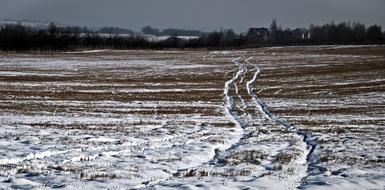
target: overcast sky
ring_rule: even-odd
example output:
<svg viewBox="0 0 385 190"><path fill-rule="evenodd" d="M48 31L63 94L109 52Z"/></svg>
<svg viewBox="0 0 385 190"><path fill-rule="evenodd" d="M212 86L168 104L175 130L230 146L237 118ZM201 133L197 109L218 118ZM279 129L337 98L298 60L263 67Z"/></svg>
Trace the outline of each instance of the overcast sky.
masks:
<svg viewBox="0 0 385 190"><path fill-rule="evenodd" d="M7 19L23 19L43 21L53 21L63 24L93 26L118 26L137 30L146 25L149 25L163 29L171 27L178 28L209 30L224 28L233 28L237 31L243 31L250 27L259 27L263 26L268 27L273 19L276 18L279 24L285 27L293 27L308 26L312 23L316 24L320 24L334 20L337 22L342 21L359 21L368 24L379 24L385 27L385 0L0 0L0 20Z"/></svg>

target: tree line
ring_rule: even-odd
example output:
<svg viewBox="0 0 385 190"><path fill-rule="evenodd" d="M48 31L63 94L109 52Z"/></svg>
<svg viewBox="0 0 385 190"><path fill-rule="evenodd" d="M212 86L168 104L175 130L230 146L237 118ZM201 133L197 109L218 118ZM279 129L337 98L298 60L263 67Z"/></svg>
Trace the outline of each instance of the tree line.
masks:
<svg viewBox="0 0 385 190"><path fill-rule="evenodd" d="M129 30L124 30L119 28L107 27L103 28L102 31L91 31L86 28L74 27L59 27L52 23L45 29L37 29L20 25L8 25L0 27L0 50L5 51L67 51L83 49L156 49L179 48L183 49L206 48L220 49L227 48L242 48L281 45L310 45L333 44L385 44L385 35L382 31L381 27L377 25L372 25L368 27L360 23L346 23L344 22L336 24L333 22L318 26L312 25L307 29L284 29L280 26L274 20L269 28L255 28L243 33L236 33L230 29L210 32L202 34L196 31L199 37L188 39L179 38L178 36L191 32L182 30L164 30L162 32L170 37L165 40L150 40L143 35L136 34ZM159 32L159 30L149 27L145 27L143 32Z"/></svg>
<svg viewBox="0 0 385 190"><path fill-rule="evenodd" d="M382 33L381 26L377 25L372 25L366 28L365 25L357 22L351 23L347 23L343 22L338 24L332 22L321 26L317 26L311 25L310 28L311 37L310 42L315 43L335 43L340 44L369 43L384 43L384 33Z"/></svg>

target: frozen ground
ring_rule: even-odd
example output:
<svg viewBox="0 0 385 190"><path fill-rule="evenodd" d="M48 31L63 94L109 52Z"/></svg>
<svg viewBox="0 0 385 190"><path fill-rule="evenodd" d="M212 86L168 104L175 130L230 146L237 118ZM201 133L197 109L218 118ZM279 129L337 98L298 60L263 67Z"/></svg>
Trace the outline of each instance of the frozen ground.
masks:
<svg viewBox="0 0 385 190"><path fill-rule="evenodd" d="M117 51L102 50L46 55L0 54L0 189L41 189L45 188L80 189L249 189L385 189L385 183L385 79L385 58L383 46L321 46L313 47L264 48L251 50L235 51Z"/></svg>

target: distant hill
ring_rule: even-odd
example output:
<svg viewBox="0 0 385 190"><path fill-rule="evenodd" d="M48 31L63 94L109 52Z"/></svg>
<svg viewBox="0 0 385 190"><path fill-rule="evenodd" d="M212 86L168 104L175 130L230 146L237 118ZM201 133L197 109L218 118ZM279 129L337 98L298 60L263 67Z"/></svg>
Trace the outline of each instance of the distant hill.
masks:
<svg viewBox="0 0 385 190"><path fill-rule="evenodd" d="M49 22L34 21L28 20L13 20L7 19L5 20L0 20L0 26L11 25L19 25L19 24L23 26L29 27L37 29L47 29L49 25Z"/></svg>

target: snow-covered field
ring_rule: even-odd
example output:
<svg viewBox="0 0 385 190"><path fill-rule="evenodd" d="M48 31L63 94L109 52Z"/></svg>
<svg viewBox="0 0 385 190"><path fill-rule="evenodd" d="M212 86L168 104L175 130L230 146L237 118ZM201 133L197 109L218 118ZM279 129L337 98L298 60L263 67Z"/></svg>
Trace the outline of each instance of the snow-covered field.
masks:
<svg viewBox="0 0 385 190"><path fill-rule="evenodd" d="M266 48L237 51L122 51L98 50L70 53L66 52L46 55L12 54L0 53L0 189L49 189L53 188L72 189L313 189L385 189L385 67L385 55L373 53L385 50L383 46L310 46L308 47Z"/></svg>

